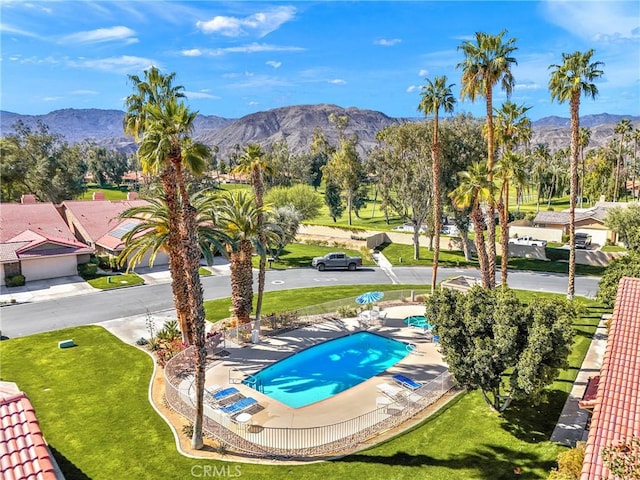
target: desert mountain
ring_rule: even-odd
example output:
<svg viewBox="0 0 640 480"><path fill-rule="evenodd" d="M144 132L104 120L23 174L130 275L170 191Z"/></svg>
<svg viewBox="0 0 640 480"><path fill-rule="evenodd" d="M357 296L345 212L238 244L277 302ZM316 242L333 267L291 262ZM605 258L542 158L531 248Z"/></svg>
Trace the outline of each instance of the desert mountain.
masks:
<svg viewBox="0 0 640 480"><path fill-rule="evenodd" d="M196 120L194 138L208 145L218 145L223 159L236 144L242 146L252 142L266 145L286 139L292 153L300 153L307 150L315 129L319 127L330 141L335 143L337 139L337 128L328 120L331 114L349 116L349 122L346 131L347 135L356 133L360 141L360 153L364 154L375 144L377 132L386 126L407 121L418 121L418 118L392 118L380 112L355 108L344 108L334 105L319 104L315 105L301 105L278 108L248 115L238 119L230 119L214 116L199 115ZM63 135L69 143L77 143L86 140L106 147L128 152L135 152L135 145L132 138L125 136L122 127L124 112L116 110L82 109L62 109L43 115L24 115L0 111L0 131L2 136L12 133L14 124L19 120L32 127L40 120L50 127L51 131ZM569 146L569 119L558 117L546 117L533 122L534 133L532 144L547 143L552 151ZM640 121L640 117L604 114L588 115L581 118L581 125L592 129L590 148L602 145L613 136L614 124L623 118L629 118L636 124Z"/></svg>

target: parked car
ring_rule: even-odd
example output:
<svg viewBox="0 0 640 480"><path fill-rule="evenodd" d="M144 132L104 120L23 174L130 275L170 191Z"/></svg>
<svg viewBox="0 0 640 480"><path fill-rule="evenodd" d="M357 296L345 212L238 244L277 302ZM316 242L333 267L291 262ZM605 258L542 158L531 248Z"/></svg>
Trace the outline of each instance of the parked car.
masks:
<svg viewBox="0 0 640 480"><path fill-rule="evenodd" d="M455 225L449 224L445 224L447 225L442 225L441 232L443 234L447 235L454 236L459 234L459 230L457 226Z"/></svg>
<svg viewBox="0 0 640 480"><path fill-rule="evenodd" d="M404 224L393 228L392 230L394 231L405 232L414 233L415 228L413 224L411 223L404 223ZM422 225L419 229L420 234L421 233L425 233L427 229L425 225Z"/></svg>
<svg viewBox="0 0 640 480"><path fill-rule="evenodd" d="M509 239L508 243L517 245L536 246L540 246L545 247L548 241L544 240L540 240L536 239L530 236L523 236L521 237L513 238Z"/></svg>
<svg viewBox="0 0 640 480"><path fill-rule="evenodd" d="M575 245L577 249L587 249L591 244L592 239L591 235L590 235L586 233L576 232L575 235Z"/></svg>
<svg viewBox="0 0 640 480"><path fill-rule="evenodd" d="M312 267L313 267L320 271L324 271L325 269L338 268L345 268L352 271L362 266L362 257L356 257L348 256L344 253L340 252L331 252L322 257L314 257L312 261Z"/></svg>

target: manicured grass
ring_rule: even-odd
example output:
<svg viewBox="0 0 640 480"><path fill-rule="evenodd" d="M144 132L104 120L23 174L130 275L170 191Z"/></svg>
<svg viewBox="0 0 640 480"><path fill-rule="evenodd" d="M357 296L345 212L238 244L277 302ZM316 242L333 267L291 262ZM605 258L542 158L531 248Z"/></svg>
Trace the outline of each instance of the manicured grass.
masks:
<svg viewBox="0 0 640 480"><path fill-rule="evenodd" d="M383 244L378 248L394 266L433 266L433 252L425 246L420 246L420 260L413 260L413 245L393 244ZM510 269L533 271L539 271L555 273L568 273L568 263L564 261L548 261L532 259L510 257L508 264ZM440 254L439 265L449 267L478 267L477 261L466 262L462 251L449 251L441 249ZM601 276L606 267L576 264L576 274ZM496 263L499 270L501 257L497 256Z"/></svg>
<svg viewBox="0 0 640 480"><path fill-rule="evenodd" d="M106 275L86 281L95 288L104 290L118 288L140 285L144 284L144 280L136 274L132 273L128 274Z"/></svg>
<svg viewBox="0 0 640 480"><path fill-rule="evenodd" d="M114 187L105 187L89 186L86 190L77 200L92 200L94 192L99 192L103 193L106 200L127 200L127 194L129 190L129 186Z"/></svg>
<svg viewBox="0 0 640 480"><path fill-rule="evenodd" d="M278 260L272 262L272 268L277 269L282 269L304 267L310 267L313 257L320 256L324 256L325 254L338 251L343 252L350 256L362 256L363 266L372 266L376 263L369 258L360 251L341 247L336 245L328 246L313 245L307 244L296 243L287 245L280 255ZM253 256L252 261L254 268L258 268L259 262L259 256Z"/></svg>
<svg viewBox="0 0 640 480"><path fill-rule="evenodd" d="M546 440L550 435L603 310L591 301L579 299L591 308L576 325L578 334L570 360L570 366L550 388L546 399L536 405L517 401L502 415L491 412L478 392L465 393L411 431L372 448L340 459L308 465L294 466L254 465L185 458L176 452L174 440L169 429L148 403L147 393L152 367L152 359L136 348L124 344L100 327L90 326L60 330L2 342L2 380L14 381L30 396L45 435L68 480L130 478L175 480L195 477L192 472L203 473L203 467L230 467L233 473L238 466L243 477L254 479L286 478L308 480L324 480L332 478L386 480L423 478L436 480L461 479L512 479L515 466L522 468L522 478L544 479L562 448ZM57 348L57 340L73 338L78 347L61 350ZM541 294L527 293L526 297Z"/></svg>
<svg viewBox="0 0 640 480"><path fill-rule="evenodd" d="M606 252L627 252L627 250L625 247L617 245L606 245L602 247L601 246L601 251Z"/></svg>
<svg viewBox="0 0 640 480"><path fill-rule="evenodd" d="M331 301L351 298L370 290L390 291L395 290L415 290L424 291L430 288L425 285L394 285L384 284L382 285L368 285L334 286L304 288L264 293L262 312L266 314L290 311L309 306ZM204 303L206 319L212 323L230 317L231 299L228 297L220 299L210 300ZM256 301L256 294L254 294L254 306Z"/></svg>
<svg viewBox="0 0 640 480"><path fill-rule="evenodd" d="M200 267L198 271L199 275L199 276L204 277L212 275L212 273L209 269L202 267Z"/></svg>

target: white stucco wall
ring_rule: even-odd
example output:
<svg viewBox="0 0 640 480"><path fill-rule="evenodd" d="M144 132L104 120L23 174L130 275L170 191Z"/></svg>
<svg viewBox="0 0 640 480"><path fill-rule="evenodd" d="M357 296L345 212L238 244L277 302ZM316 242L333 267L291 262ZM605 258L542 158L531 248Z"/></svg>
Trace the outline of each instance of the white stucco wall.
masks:
<svg viewBox="0 0 640 480"><path fill-rule="evenodd" d="M31 281L68 276L77 275L77 262L75 254L74 255L60 256L43 258L25 259L21 259L21 269L26 281Z"/></svg>

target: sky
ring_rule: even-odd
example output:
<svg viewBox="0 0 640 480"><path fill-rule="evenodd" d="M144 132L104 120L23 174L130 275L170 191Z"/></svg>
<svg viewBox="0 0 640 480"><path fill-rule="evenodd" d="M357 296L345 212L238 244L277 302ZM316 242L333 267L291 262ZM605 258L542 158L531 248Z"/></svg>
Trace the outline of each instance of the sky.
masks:
<svg viewBox="0 0 640 480"><path fill-rule="evenodd" d="M516 38L513 102L526 105L533 120L552 115L569 117L569 105L552 102L548 89L550 65L562 63L562 54L595 49L592 60L603 62L604 77L595 82L599 92L596 100L582 97L580 115L602 113L640 115L640 3L636 1L429 1L303 1L281 2L233 1L49 1L1 0L0 35L0 110L35 115L63 108L124 109L124 99L134 91L128 75L143 76L145 68L155 65L164 73L176 72L176 83L184 86L190 108L202 114L233 118L282 106L325 103L380 111L392 117L417 117L421 86L436 76L446 75L457 101L455 111L485 116L484 100L460 100L461 70L456 67L464 58L458 47L465 41L473 41L477 31L495 35L506 29L504 39ZM493 97L496 107L507 99L498 86Z"/></svg>

